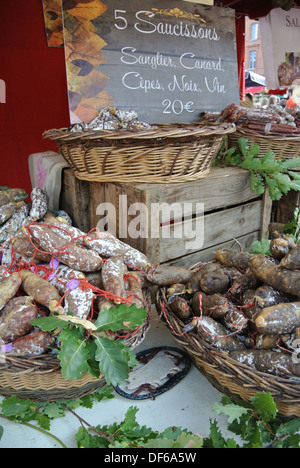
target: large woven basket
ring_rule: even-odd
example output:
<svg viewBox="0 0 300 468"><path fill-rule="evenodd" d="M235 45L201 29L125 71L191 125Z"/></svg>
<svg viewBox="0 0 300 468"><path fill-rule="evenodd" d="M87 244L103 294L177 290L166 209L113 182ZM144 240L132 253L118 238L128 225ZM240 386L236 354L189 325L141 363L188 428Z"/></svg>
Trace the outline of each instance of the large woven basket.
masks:
<svg viewBox="0 0 300 468"><path fill-rule="evenodd" d="M93 182L114 182L129 183L133 182L160 183L171 183L193 181L205 176L210 170L211 166L221 147L224 137L235 131L235 126L230 124L206 126L199 124L189 125L185 124L171 125L165 125L161 124L149 130L121 131L88 131L72 132L67 129L53 130L45 132L43 137L56 141L62 155L74 171L75 175L78 179Z"/></svg>
<svg viewBox="0 0 300 468"><path fill-rule="evenodd" d="M195 331L186 333L184 330L185 324L180 320L176 316L167 305L166 292L166 288L160 288L157 292L157 307L162 319L168 327L176 340L190 356L196 367L208 380L215 388L223 394L229 396L233 402L242 400L249 402L258 393L266 392L271 393L277 405L279 416L285 419L300 418L300 379L295 379L281 378L277 376L256 371L232 359L227 353L212 346L205 341L199 338Z"/></svg>
<svg viewBox="0 0 300 468"><path fill-rule="evenodd" d="M61 372L60 362L55 355L47 354L33 357L21 356L6 353L4 362L0 361L0 395L7 397L15 395L19 398L28 399L35 401L54 401L80 398L89 394L93 393L103 387L106 383L105 379L101 374L99 378L96 378L87 373L83 374L82 378L72 381L65 380ZM144 290L144 298L148 307L148 315L143 325L134 332L124 339L124 344L133 349L143 342L150 324L149 317L151 306L151 300L149 290Z"/></svg>
<svg viewBox="0 0 300 468"><path fill-rule="evenodd" d="M267 135L263 135L254 131L241 127L237 127L236 132L229 135L228 139L228 143L229 147L237 147L238 142L239 138L245 138L249 140L249 144L258 144L260 148L260 155L263 156L269 151L272 150L275 154L276 158L281 159L288 159L300 156L300 136L291 136Z"/></svg>

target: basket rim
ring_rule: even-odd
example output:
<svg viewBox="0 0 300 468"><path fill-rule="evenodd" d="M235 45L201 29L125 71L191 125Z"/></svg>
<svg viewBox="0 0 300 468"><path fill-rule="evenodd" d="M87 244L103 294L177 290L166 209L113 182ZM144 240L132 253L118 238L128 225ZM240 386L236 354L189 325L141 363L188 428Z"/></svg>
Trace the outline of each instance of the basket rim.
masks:
<svg viewBox="0 0 300 468"><path fill-rule="evenodd" d="M194 124L157 124L152 129L146 130L117 131L111 130L94 130L73 132L68 128L55 129L49 130L43 133L43 137L55 141L65 142L77 140L81 141L92 140L105 140L109 141L128 140L142 140L165 139L169 138L174 139L192 137L198 138L199 137L220 136L229 134L235 132L236 128L235 124L226 123L219 125L204 125L200 123L196 123Z"/></svg>
<svg viewBox="0 0 300 468"><path fill-rule="evenodd" d="M211 170L210 168L202 170L195 174L187 176L175 176L177 175L169 176L170 175L163 176L147 175L134 177L121 175L117 176L107 175L90 174L85 172L76 171L72 168L73 171L76 178L83 181L90 182L102 183L107 182L111 183L111 182L123 184L155 184L159 185L166 184L180 184L185 183L194 182L207 176Z"/></svg>

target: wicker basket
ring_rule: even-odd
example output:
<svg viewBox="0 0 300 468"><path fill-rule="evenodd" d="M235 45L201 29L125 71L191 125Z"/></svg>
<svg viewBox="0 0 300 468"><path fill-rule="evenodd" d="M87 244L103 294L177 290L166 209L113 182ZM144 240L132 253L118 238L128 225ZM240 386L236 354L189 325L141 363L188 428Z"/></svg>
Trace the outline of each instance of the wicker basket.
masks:
<svg viewBox="0 0 300 468"><path fill-rule="evenodd" d="M209 126L180 124L176 125L165 125L161 124L150 130L126 131L92 131L72 132L67 129L51 130L45 133L43 137L56 141L62 155L74 171L75 175L78 179L93 182L114 182L129 183L136 182L157 183L186 182L196 180L206 175L210 170L212 163L219 152L224 136L230 134L235 131L235 125L227 124L219 126Z"/></svg>
<svg viewBox="0 0 300 468"><path fill-rule="evenodd" d="M264 135L258 133L245 128L237 127L236 132L229 135L228 139L228 143L229 147L236 147L238 142L239 138L245 138L249 140L249 144L258 144L260 148L260 153L263 157L268 151L272 150L275 154L277 159L281 159L283 158L288 159L296 157L300 157L300 136L292 136Z"/></svg>
<svg viewBox="0 0 300 468"><path fill-rule="evenodd" d="M177 341L185 350L189 355L197 368L217 390L231 398L234 402L242 400L249 402L258 393L267 392L271 393L277 405L279 416L285 419L296 418L300 418L300 379L295 379L281 378L277 376L256 371L230 358L227 353L212 346L203 340L194 332L184 333L185 324L179 320L167 305L166 292L166 288L160 288L157 292L157 307L161 314L161 318L165 322Z"/></svg>
<svg viewBox="0 0 300 468"><path fill-rule="evenodd" d="M99 378L96 378L87 373L82 375L82 379L71 381L65 380L61 373L60 362L56 356L48 354L32 357L23 357L11 354L5 355L5 362L0 364L0 395L7 397L15 395L19 398L28 399L35 401L54 401L79 398L92 393L103 387L106 383L105 379L101 374ZM145 337L150 324L148 316L143 325L130 335L123 340L126 346L134 348L141 344ZM149 291L145 289L144 296L148 306L149 315L151 307L151 300Z"/></svg>

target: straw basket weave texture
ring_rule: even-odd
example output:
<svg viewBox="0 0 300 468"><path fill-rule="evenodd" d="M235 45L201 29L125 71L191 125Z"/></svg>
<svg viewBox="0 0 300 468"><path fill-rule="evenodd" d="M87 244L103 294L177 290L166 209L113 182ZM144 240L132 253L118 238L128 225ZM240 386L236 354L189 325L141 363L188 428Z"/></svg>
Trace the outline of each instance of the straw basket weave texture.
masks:
<svg viewBox="0 0 300 468"><path fill-rule="evenodd" d="M10 354L6 354L0 361L0 395L7 397L14 395L20 398L30 399L34 401L54 401L80 398L97 391L106 384L103 374L98 379L89 374L83 374L82 378L72 381L65 380L61 372L60 362L56 356L52 354L46 354L39 356L21 356ZM143 325L134 332L124 339L124 344L133 349L143 342L149 327L149 319L148 316ZM151 300L149 290L144 290L144 298L148 308L149 315L151 307Z"/></svg>
<svg viewBox="0 0 300 468"><path fill-rule="evenodd" d="M260 148L260 153L263 157L268 151L272 150L275 154L276 158L281 159L288 159L296 157L300 157L300 136L280 136L271 134L269 135L263 135L245 128L238 127L235 133L229 135L228 142L229 147L236 147L238 142L239 138L245 138L249 140L249 144L258 144Z"/></svg>
<svg viewBox="0 0 300 468"><path fill-rule="evenodd" d="M209 126L181 124L175 125L166 125L160 124L149 130L121 131L88 131L72 132L67 129L49 130L43 136L56 142L62 155L74 171L75 175L78 179L93 182L116 182L127 183L134 182L157 183L186 182L196 180L206 175L210 170L213 161L218 154L225 136L235 131L235 126L231 124L215 125Z"/></svg>
<svg viewBox="0 0 300 468"><path fill-rule="evenodd" d="M167 325L176 340L185 350L189 355L196 367L218 391L230 397L232 401L238 401L243 400L249 402L256 394L265 392L271 393L277 405L279 416L285 419L300 418L300 379L281 378L277 376L256 371L245 365L241 364L237 361L232 359L227 353L212 346L205 341L199 338L196 332L184 333L185 324L179 320L167 305L166 292L166 288L160 288L157 292L157 307L161 314L161 318Z"/></svg>

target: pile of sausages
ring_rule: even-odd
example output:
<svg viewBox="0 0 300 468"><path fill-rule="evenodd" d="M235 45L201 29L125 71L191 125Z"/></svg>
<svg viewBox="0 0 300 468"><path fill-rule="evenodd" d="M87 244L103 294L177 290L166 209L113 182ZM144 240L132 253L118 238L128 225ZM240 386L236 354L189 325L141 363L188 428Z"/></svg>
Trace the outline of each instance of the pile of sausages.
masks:
<svg viewBox="0 0 300 468"><path fill-rule="evenodd" d="M35 318L52 313L66 315L70 312L79 319L93 320L93 314L99 314L101 310L116 307L121 303L130 305L134 304L141 309L146 307L143 289L148 286L146 271L149 266L147 257L107 232L100 232L97 228L86 234L70 224L67 217L56 216L48 210L47 199L43 190L35 189L31 195L31 202L18 201L21 192L10 189L11 201L18 221L8 233L1 245L0 288L0 345L10 352L25 355L43 354L49 350L55 339L53 335L34 328L30 323ZM6 201L3 190L0 195ZM21 207L23 216L19 216Z"/></svg>
<svg viewBox="0 0 300 468"><path fill-rule="evenodd" d="M221 351L225 351L234 359L256 370L282 377L300 377L300 361L297 357L300 332L300 245L295 245L292 239L277 232L271 243L271 255L258 255L236 250L217 250L215 259L211 262L201 264L196 271L185 269L177 269L165 282L157 276L157 282L165 291L165 305L177 318L180 322L184 333L190 333Z"/></svg>
<svg viewBox="0 0 300 468"><path fill-rule="evenodd" d="M296 136L300 135L300 129L298 113L300 110L298 107L292 110L288 109L289 108L284 109L280 106L276 106L267 109L261 108L250 108L239 106L233 103L225 108L223 111L214 113L205 112L202 116L201 122L210 124L214 122L219 123L227 122L236 124L238 128L249 130L263 135L272 134L277 134L281 136Z"/></svg>

